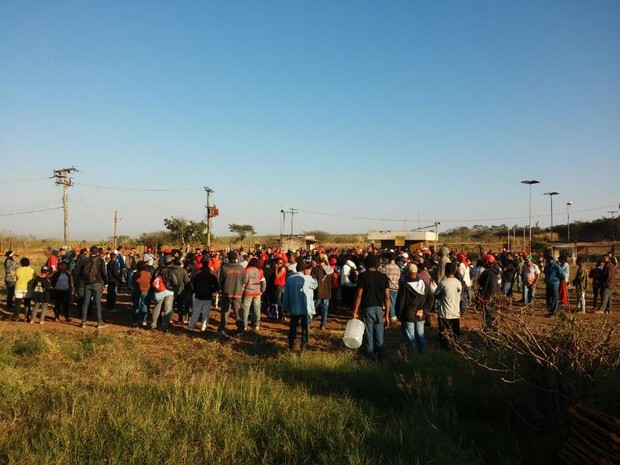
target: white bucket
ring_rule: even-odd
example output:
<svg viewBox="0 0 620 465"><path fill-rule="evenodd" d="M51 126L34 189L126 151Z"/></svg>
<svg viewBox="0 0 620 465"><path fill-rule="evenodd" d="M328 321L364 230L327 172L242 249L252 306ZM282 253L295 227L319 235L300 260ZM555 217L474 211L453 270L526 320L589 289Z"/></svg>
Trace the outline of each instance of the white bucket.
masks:
<svg viewBox="0 0 620 465"><path fill-rule="evenodd" d="M358 319L352 319L347 322L343 340L346 347L353 349L359 348L362 344L365 327L364 323Z"/></svg>

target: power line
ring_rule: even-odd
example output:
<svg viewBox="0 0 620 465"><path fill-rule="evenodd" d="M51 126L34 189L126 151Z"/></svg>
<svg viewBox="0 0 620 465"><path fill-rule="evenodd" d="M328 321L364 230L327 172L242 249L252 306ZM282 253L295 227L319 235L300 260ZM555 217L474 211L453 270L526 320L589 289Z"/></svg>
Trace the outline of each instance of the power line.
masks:
<svg viewBox="0 0 620 465"><path fill-rule="evenodd" d="M196 188L192 187L188 188L166 189L139 188L137 187L119 187L94 184L77 182L74 184L89 187L93 187L101 189L123 191L153 192L172 192L193 191L198 190L203 188Z"/></svg>
<svg viewBox="0 0 620 465"><path fill-rule="evenodd" d="M64 208L61 206L56 206L58 207L53 207L49 208L34 210L20 212L8 213L0 213L0 216L4 217L8 216L12 216L28 214L43 212L57 210Z"/></svg>

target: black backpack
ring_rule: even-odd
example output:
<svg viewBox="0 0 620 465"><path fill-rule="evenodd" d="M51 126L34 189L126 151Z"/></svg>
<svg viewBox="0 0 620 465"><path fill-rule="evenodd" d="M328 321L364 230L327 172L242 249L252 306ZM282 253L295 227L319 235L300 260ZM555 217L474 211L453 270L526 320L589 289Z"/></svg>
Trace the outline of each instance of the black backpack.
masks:
<svg viewBox="0 0 620 465"><path fill-rule="evenodd" d="M358 272L356 268L351 267L348 276L348 278L351 283L356 283L358 278Z"/></svg>
<svg viewBox="0 0 620 465"><path fill-rule="evenodd" d="M86 284L91 284L96 283L98 279L100 274L99 272L99 268L97 260L97 257L91 257L86 260L83 270L83 274L84 280Z"/></svg>

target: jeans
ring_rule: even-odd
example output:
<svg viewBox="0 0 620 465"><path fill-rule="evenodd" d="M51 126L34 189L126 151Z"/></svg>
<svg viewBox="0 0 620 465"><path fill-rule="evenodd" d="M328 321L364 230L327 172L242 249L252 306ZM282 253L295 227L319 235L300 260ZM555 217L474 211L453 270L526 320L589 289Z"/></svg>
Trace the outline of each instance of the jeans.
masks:
<svg viewBox="0 0 620 465"><path fill-rule="evenodd" d="M557 311L559 303L559 286L550 285L546 285L546 302L548 310L550 315L555 315Z"/></svg>
<svg viewBox="0 0 620 465"><path fill-rule="evenodd" d="M47 302L34 302L32 303L31 312L31 321L35 321L34 320L38 312L40 306L40 323L43 324L45 320L45 314L47 310Z"/></svg>
<svg viewBox="0 0 620 465"><path fill-rule="evenodd" d="M369 358L379 357L383 354L384 338L384 333L383 308L380 306L362 308L360 314L361 319L365 326L364 337L362 348L364 355Z"/></svg>
<svg viewBox="0 0 620 465"><path fill-rule="evenodd" d="M508 282L504 282L502 286L502 293L506 296L510 296L512 293L512 282L510 281L506 281Z"/></svg>
<svg viewBox="0 0 620 465"><path fill-rule="evenodd" d="M585 299L585 290L584 290L580 287L576 287L576 293L577 307L577 311L582 311L580 312L585 313L586 300Z"/></svg>
<svg viewBox="0 0 620 465"><path fill-rule="evenodd" d="M156 329L158 319L161 312L162 318L160 329L167 330L171 320L173 312L174 295L168 295L157 301L156 305L153 311L153 320L151 324L151 329Z"/></svg>
<svg viewBox="0 0 620 465"><path fill-rule="evenodd" d="M209 317L211 306L212 300L201 300L194 297L193 302L191 318L190 322L188 326L188 330L192 331L195 327L201 314L203 315L202 322L202 328L205 330L209 322Z"/></svg>
<svg viewBox="0 0 620 465"><path fill-rule="evenodd" d="M133 284L132 280L134 271L128 270L126 270L125 275L126 285L129 291L133 291Z"/></svg>
<svg viewBox="0 0 620 465"><path fill-rule="evenodd" d="M390 295L390 305L389 314L390 318L395 317L395 305L396 299L398 292L398 290L394 290L390 289L389 291Z"/></svg>
<svg viewBox="0 0 620 465"><path fill-rule="evenodd" d="M301 339L302 345L306 344L308 340L308 333L309 321L308 314L304 314L302 315L291 315L290 320L290 326L288 338L289 342L289 347L292 348L296 337L297 327L301 319Z"/></svg>
<svg viewBox="0 0 620 465"><path fill-rule="evenodd" d="M612 300L612 289L607 287L602 287L601 290L601 305L598 309L606 312L609 313L611 312Z"/></svg>
<svg viewBox="0 0 620 465"><path fill-rule="evenodd" d="M252 308L253 312L252 320L255 327L259 327L260 323L261 313L261 296L244 296L242 299L241 318L239 318L240 326L244 331L247 326L249 316L250 308Z"/></svg>
<svg viewBox="0 0 620 465"><path fill-rule="evenodd" d="M227 322L229 316L232 309L236 317L237 321L237 328L240 329L240 322L239 322L241 303L241 298L231 298L227 296L221 296L221 319L219 329L220 332L225 331Z"/></svg>
<svg viewBox="0 0 620 465"><path fill-rule="evenodd" d="M531 286L526 284L523 289L523 303L527 305L528 304L532 302L533 302L535 295L535 286Z"/></svg>
<svg viewBox="0 0 620 465"><path fill-rule="evenodd" d="M139 288L132 291L132 300L133 304L132 311L132 323L136 324L141 322L146 324L148 313L149 300L148 297L148 291L141 292Z"/></svg>
<svg viewBox="0 0 620 465"><path fill-rule="evenodd" d="M103 287L103 283L93 283L85 285L84 290L84 301L82 305L82 323L86 324L88 309L92 297L94 301L97 315L98 324L103 324L101 303Z"/></svg>
<svg viewBox="0 0 620 465"><path fill-rule="evenodd" d="M330 299L323 298L325 299L317 299L314 301L316 312L321 315L321 327L325 327L329 310L330 304Z"/></svg>
<svg viewBox="0 0 620 465"><path fill-rule="evenodd" d="M424 349L426 345L426 341L424 333L424 320L419 321L411 322L401 322L401 331L407 345L409 349L417 349L421 353Z"/></svg>

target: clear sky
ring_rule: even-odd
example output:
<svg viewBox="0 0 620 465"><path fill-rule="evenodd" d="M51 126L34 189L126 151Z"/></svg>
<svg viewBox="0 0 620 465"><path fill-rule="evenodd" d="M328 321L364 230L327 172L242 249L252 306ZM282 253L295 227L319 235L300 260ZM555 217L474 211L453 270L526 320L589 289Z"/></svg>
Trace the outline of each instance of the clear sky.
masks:
<svg viewBox="0 0 620 465"><path fill-rule="evenodd" d="M532 223L550 225L550 201L542 192L559 191L554 200L554 224L566 223L566 202L572 199L571 220L589 220L610 215L620 201L620 1L549 1L289 1L39 1L3 0L0 4L0 229L46 237L62 237L62 210L15 214L61 206L61 191L49 178L55 168L78 167L69 195L71 239L100 239L112 236L114 211L119 210L119 234L133 235L164 229L163 219L172 215L204 220L205 186L210 186L221 215L213 221L215 235L228 235L228 223L253 224L260 235L280 232L281 209L297 208L295 232L318 229L334 232L364 232L369 229L409 229L441 221L441 229L478 224L528 225L528 187L519 182L525 178L542 181L532 189Z"/></svg>

